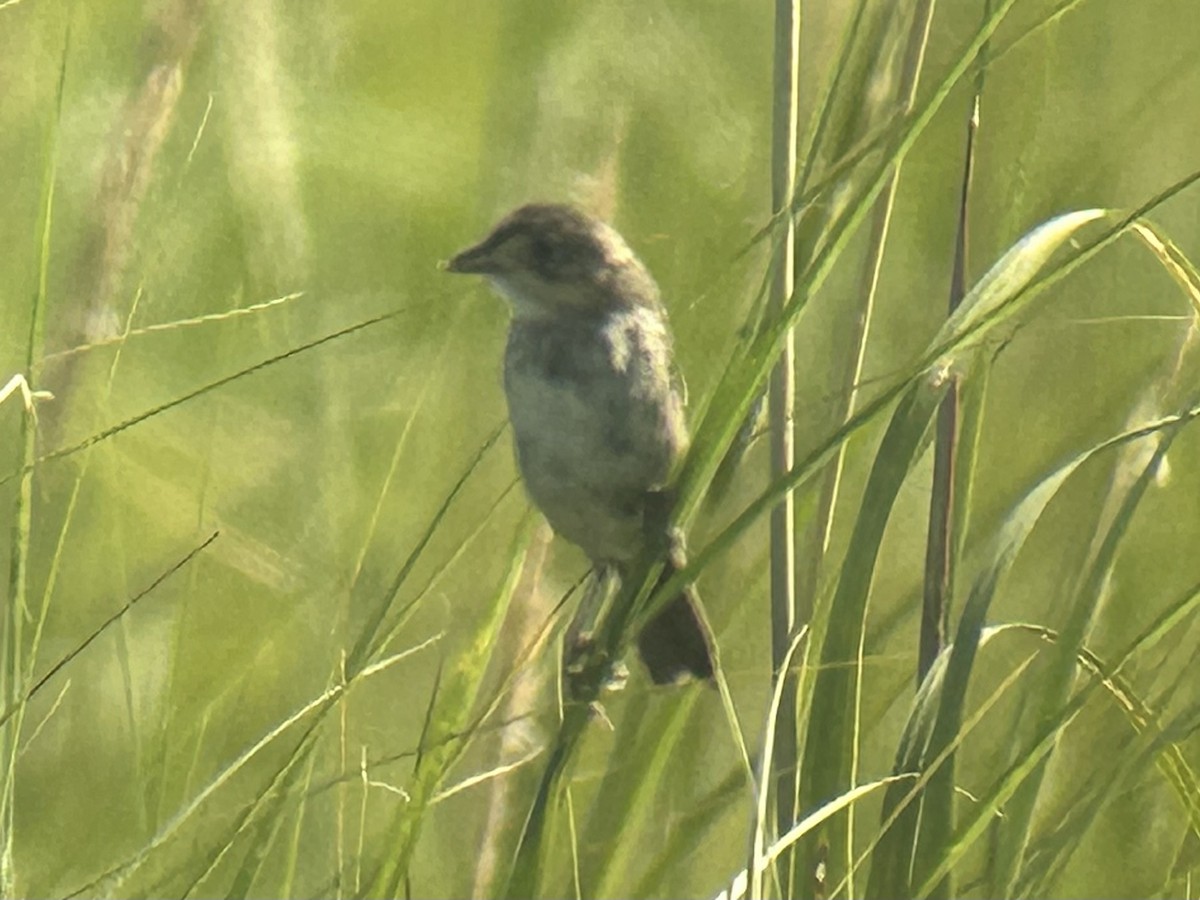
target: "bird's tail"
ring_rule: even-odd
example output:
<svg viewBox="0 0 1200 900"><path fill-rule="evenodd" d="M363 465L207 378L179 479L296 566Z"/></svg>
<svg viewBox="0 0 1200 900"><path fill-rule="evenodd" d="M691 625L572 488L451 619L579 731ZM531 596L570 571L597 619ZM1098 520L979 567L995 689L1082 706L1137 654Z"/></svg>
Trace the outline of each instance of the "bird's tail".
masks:
<svg viewBox="0 0 1200 900"><path fill-rule="evenodd" d="M655 684L677 684L691 679L708 680L713 678L714 666L709 634L698 612L698 601L693 587L689 585L656 614L642 630L637 639L638 650ZM660 586L676 573L683 564L682 555L674 552L664 569L659 581Z"/></svg>

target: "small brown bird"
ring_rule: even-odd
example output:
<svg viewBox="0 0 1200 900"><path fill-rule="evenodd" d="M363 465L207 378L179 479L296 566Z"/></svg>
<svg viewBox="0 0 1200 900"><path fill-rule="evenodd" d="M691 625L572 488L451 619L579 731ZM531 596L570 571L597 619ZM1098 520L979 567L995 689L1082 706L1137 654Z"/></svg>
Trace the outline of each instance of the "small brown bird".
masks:
<svg viewBox="0 0 1200 900"><path fill-rule="evenodd" d="M671 337L656 283L638 258L614 229L572 207L551 204L531 204L509 213L482 242L459 253L445 267L451 272L483 275L511 304L512 314L505 357L504 378L519 467L528 492L556 532L583 549L601 575L610 571L622 576L647 546L663 547L665 580L683 564L682 543L667 531L661 492L673 466L688 444L682 388L674 370ZM639 652L656 684L712 678L714 662L690 586L661 610L638 637Z"/></svg>

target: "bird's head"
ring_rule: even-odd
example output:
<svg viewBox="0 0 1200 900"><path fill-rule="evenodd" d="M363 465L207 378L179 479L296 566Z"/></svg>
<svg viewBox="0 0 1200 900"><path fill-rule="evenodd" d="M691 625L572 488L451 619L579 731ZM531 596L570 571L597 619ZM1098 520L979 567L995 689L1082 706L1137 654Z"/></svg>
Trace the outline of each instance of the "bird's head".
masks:
<svg viewBox="0 0 1200 900"><path fill-rule="evenodd" d="M500 221L486 238L456 255L444 265L448 272L482 275L511 302L516 318L547 318L600 315L616 310L658 304L657 288L649 273L617 232L604 223L570 206L551 204L530 204L516 209Z"/></svg>

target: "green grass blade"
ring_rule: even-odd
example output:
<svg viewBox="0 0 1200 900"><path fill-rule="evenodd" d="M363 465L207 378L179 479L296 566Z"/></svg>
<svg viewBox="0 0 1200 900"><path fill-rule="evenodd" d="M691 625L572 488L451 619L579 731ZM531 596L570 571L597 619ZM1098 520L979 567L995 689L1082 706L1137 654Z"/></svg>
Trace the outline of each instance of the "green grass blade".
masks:
<svg viewBox="0 0 1200 900"><path fill-rule="evenodd" d="M945 684L929 753L935 758L953 743L960 731L966 692L986 617L998 587L1051 501L1075 472L1093 457L1115 447L1155 433L1179 427L1200 416L1200 407L1192 407L1183 412L1119 434L1081 452L1040 480L1017 504L983 553L984 568L975 579L961 616L947 665ZM986 817L1015 794L1021 785L1038 770L1041 760L1052 750L1058 733L1078 712L1077 706L1060 709L1053 722L1042 728L1020 760L998 781L987 802L981 803L970 823L953 839L926 834L927 843L920 848L926 864L918 880L917 896L931 896L969 844L978 838L989 821ZM953 760L951 756L937 782L939 818L936 828L943 829L950 820L947 811L953 786Z"/></svg>
<svg viewBox="0 0 1200 900"><path fill-rule="evenodd" d="M527 514L515 537L509 569L464 651L456 656L431 701L425 731L421 739L421 750L408 789L409 799L400 805L386 844L391 848L371 881L369 895L398 896L402 880L408 876L409 863L420 836L429 807L435 800L452 767L460 758L465 745L474 734L466 729L498 630L519 580L527 546L532 535L534 518Z"/></svg>
<svg viewBox="0 0 1200 900"><path fill-rule="evenodd" d="M923 449L932 419L946 385L918 383L900 401L875 457L830 608L826 633L820 649L820 667L814 683L801 776L801 808L814 809L849 790L854 742L859 739L855 708L855 683L860 674L853 662L859 657L867 600L884 531L899 491ZM844 818L824 825L818 838L829 845L828 877L838 881L845 872L850 845ZM800 874L816 872L818 862L816 845L810 841Z"/></svg>

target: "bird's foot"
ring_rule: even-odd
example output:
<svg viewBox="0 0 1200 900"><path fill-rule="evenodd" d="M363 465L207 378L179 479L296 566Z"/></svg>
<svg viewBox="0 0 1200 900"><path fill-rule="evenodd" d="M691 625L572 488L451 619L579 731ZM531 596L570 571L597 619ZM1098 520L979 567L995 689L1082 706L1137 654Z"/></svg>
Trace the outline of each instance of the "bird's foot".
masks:
<svg viewBox="0 0 1200 900"><path fill-rule="evenodd" d="M573 701L595 703L601 693L609 693L622 690L628 681L629 671L623 661L611 659L607 653L598 649L591 633L577 633L565 642L563 656L563 685L565 695Z"/></svg>

